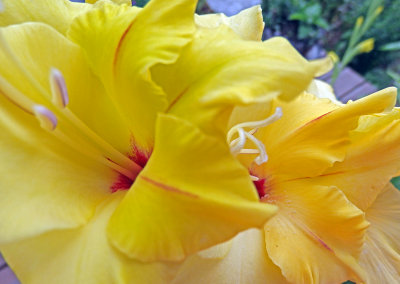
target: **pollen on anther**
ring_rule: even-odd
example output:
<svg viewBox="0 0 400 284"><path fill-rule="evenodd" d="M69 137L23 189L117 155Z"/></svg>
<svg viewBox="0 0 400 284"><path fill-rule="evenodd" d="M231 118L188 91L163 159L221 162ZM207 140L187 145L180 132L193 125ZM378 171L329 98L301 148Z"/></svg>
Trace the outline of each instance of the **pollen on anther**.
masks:
<svg viewBox="0 0 400 284"><path fill-rule="evenodd" d="M41 105L34 105L33 107L33 111L36 117L39 121L42 128L46 130L51 131L55 130L55 129L57 125L57 118L54 113L45 107Z"/></svg>
<svg viewBox="0 0 400 284"><path fill-rule="evenodd" d="M68 105L69 101L69 98L67 88L65 81L65 80L62 74L59 70L55 68L51 68L50 73L50 82L52 93L52 98L53 104L57 106L57 107L64 108Z"/></svg>

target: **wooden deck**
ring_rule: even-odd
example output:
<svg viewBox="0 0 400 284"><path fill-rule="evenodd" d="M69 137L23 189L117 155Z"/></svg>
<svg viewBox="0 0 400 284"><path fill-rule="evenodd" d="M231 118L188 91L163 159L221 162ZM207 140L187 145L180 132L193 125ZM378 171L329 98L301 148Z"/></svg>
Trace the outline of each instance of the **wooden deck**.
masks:
<svg viewBox="0 0 400 284"><path fill-rule="evenodd" d="M349 100L355 100L372 93L378 90L372 85L366 81L358 74L351 69L346 67L339 76L334 86L335 93L339 100L345 103ZM3 259L0 254L0 284L18 284L20 283L12 271L7 265ZM329 73L319 78L325 81L329 82L331 74Z"/></svg>

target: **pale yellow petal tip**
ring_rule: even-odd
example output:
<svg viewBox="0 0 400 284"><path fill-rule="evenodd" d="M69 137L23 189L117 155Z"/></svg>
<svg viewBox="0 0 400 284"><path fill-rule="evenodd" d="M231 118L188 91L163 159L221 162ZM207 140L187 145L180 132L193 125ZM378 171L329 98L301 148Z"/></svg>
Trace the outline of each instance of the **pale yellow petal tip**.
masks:
<svg viewBox="0 0 400 284"><path fill-rule="evenodd" d="M240 35L241 33L242 38L249 40L260 41L262 37L264 26L265 25L263 19L261 6L259 5L243 10L235 16L231 17L232 25L236 25L238 26L237 30L240 30Z"/></svg>
<svg viewBox="0 0 400 284"><path fill-rule="evenodd" d="M311 64L315 66L316 72L315 76L318 77L323 75L331 71L334 66L334 64L333 60L331 56L327 56L327 57L310 61Z"/></svg>
<svg viewBox="0 0 400 284"><path fill-rule="evenodd" d="M243 39L247 40L260 41L262 37L264 26L262 11L260 5L257 5L242 11L236 15L229 17L223 14L195 15L195 22L197 26L205 28L216 28L221 25L225 25L229 27L238 35Z"/></svg>
<svg viewBox="0 0 400 284"><path fill-rule="evenodd" d="M314 79L309 86L306 91L306 92L311 94L319 98L324 98L328 99L332 102L337 105L343 105L336 97L333 90L332 86L325 82L317 79Z"/></svg>
<svg viewBox="0 0 400 284"><path fill-rule="evenodd" d="M387 106L384 109L385 112L390 111L393 109L396 103L397 97L397 88L395 87L390 87L383 89L362 98L356 101L356 102L361 101L374 100L378 103L382 104ZM353 101L348 101L347 104L355 103Z"/></svg>

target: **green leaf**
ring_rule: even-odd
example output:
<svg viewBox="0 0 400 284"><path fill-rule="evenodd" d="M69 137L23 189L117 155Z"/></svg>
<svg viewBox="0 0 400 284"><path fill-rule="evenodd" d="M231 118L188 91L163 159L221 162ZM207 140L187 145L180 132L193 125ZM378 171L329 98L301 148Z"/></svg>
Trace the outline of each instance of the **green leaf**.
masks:
<svg viewBox="0 0 400 284"><path fill-rule="evenodd" d="M303 13L298 12L294 12L296 13L292 13L289 17L289 20L296 20L303 21L307 21L307 15Z"/></svg>
<svg viewBox="0 0 400 284"><path fill-rule="evenodd" d="M400 50L400 41L396 41L398 42L394 42L386 44L380 47L379 50L384 51L395 51Z"/></svg>
<svg viewBox="0 0 400 284"><path fill-rule="evenodd" d="M322 18L318 18L317 20L316 18L315 25L316 25L326 30L329 29L329 25L327 21L326 20Z"/></svg>
<svg viewBox="0 0 400 284"><path fill-rule="evenodd" d="M387 70L386 73L394 80L399 83L400 83L400 74L395 72L391 70Z"/></svg>

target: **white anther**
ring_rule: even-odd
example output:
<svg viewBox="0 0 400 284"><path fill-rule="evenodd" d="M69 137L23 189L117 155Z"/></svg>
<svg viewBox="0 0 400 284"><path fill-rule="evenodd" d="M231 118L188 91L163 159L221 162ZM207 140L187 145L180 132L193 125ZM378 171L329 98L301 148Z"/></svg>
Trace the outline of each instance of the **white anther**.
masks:
<svg viewBox="0 0 400 284"><path fill-rule="evenodd" d="M54 105L60 108L65 108L69 102L69 100L67 88L65 81L65 80L62 74L59 70L55 68L51 68L50 75L50 82L52 94L52 101Z"/></svg>
<svg viewBox="0 0 400 284"><path fill-rule="evenodd" d="M42 128L49 131L53 131L56 128L57 124L57 117L54 115L55 114L45 107L41 105L34 105L33 107L33 111L36 117L39 121Z"/></svg>

